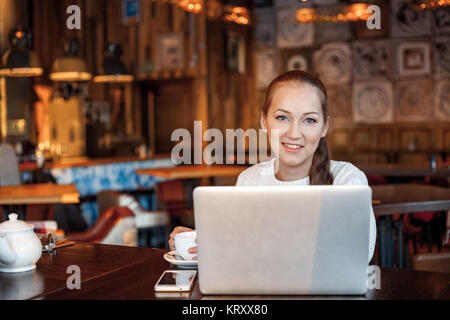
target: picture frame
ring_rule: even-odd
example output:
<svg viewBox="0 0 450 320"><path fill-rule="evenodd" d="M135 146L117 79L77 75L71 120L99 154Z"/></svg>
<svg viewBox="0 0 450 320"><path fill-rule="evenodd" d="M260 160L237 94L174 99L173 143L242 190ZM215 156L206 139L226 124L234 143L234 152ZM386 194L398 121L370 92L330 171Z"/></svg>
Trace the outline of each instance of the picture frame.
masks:
<svg viewBox="0 0 450 320"><path fill-rule="evenodd" d="M426 41L401 41L396 43L395 50L395 74L397 78L423 76L431 76L431 45Z"/></svg>
<svg viewBox="0 0 450 320"><path fill-rule="evenodd" d="M158 57L156 67L156 71L169 71L180 70L184 69L184 64L185 56L184 58L183 34L176 32L166 33L158 35L157 49L158 47Z"/></svg>
<svg viewBox="0 0 450 320"><path fill-rule="evenodd" d="M131 26L135 26L140 24L141 18L141 0L122 0L122 21L123 25L128 27Z"/></svg>

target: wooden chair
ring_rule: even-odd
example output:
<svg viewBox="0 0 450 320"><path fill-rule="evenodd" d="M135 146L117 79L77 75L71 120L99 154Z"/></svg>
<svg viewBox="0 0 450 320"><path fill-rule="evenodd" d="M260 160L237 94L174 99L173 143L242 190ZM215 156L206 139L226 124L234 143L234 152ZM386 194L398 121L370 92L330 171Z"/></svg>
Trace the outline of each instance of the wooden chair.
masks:
<svg viewBox="0 0 450 320"><path fill-rule="evenodd" d="M177 180L159 182L156 189L157 191L157 197L159 202L170 215L172 227L179 225L182 225L188 227L194 227L192 191L196 185L195 181Z"/></svg>
<svg viewBox="0 0 450 320"><path fill-rule="evenodd" d="M166 211L162 210L153 211L144 209L135 198L127 194L109 190L100 192L97 195L97 201L99 212L104 212L113 207L126 207L133 213L135 220L135 226L139 234L139 238L145 240L145 245L152 247L166 247L166 238L168 238L169 215Z"/></svg>
<svg viewBox="0 0 450 320"><path fill-rule="evenodd" d="M84 232L71 233L67 234L67 238L74 241L87 242L98 243L102 243L112 231L114 227L118 227L122 220L127 217L134 217L133 213L130 209L122 207L114 207L109 209L101 215L93 227Z"/></svg>

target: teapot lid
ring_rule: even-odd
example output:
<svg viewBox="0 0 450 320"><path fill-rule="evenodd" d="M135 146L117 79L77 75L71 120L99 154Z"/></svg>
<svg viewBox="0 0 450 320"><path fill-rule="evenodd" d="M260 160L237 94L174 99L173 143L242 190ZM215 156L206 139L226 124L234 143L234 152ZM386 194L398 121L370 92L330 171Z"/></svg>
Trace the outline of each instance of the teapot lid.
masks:
<svg viewBox="0 0 450 320"><path fill-rule="evenodd" d="M16 213L12 213L8 215L9 220L4 222L0 224L0 231L8 232L9 231L22 231L30 229L32 229L35 227L31 224L29 224L21 220L17 220L18 215Z"/></svg>

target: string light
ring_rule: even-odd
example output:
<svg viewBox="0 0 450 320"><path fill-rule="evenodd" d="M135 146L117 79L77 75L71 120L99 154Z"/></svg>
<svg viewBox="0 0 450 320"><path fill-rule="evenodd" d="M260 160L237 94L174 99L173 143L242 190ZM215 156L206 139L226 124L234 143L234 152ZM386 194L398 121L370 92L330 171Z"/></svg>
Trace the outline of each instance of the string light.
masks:
<svg viewBox="0 0 450 320"><path fill-rule="evenodd" d="M300 9L296 12L296 16L298 21L303 24L307 23L324 22L334 22L332 23L342 22L364 20L364 21L368 19L370 15L367 11L368 4L362 3L356 3L346 7L340 12L335 15L325 15L320 13L314 9L310 8L306 8Z"/></svg>
<svg viewBox="0 0 450 320"><path fill-rule="evenodd" d="M248 8L242 7L229 5L223 6L219 0L151 0L155 2L157 1L165 3L170 3L175 5L179 7L188 12L196 14L206 13L207 17L211 19L218 19L222 18L226 21L232 22L237 24L246 25L250 24L250 16Z"/></svg>
<svg viewBox="0 0 450 320"><path fill-rule="evenodd" d="M439 9L445 7L450 6L450 0L440 0L436 1L417 1L419 2L415 4L411 4L412 7L417 10L437 9Z"/></svg>

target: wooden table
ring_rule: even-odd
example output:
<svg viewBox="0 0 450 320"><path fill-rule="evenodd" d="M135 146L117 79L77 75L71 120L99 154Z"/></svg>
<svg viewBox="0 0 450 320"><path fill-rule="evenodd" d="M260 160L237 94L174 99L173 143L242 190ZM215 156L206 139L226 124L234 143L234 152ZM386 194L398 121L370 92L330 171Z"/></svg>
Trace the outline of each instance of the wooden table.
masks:
<svg viewBox="0 0 450 320"><path fill-rule="evenodd" d="M367 175L380 175L394 177L420 177L435 176L449 171L448 167L444 166L437 167L434 171L428 166L422 165L400 164L364 164L358 166L359 169L363 171Z"/></svg>
<svg viewBox="0 0 450 320"><path fill-rule="evenodd" d="M79 203L79 194L75 185L74 184L64 185L46 183L44 184L29 184L13 186L0 187L0 205L29 204L38 204L61 203Z"/></svg>
<svg viewBox="0 0 450 320"><path fill-rule="evenodd" d="M75 185L74 184L64 185L47 183L43 184L27 184L15 186L8 186L0 187L0 205L5 205L9 206L16 205L47 204L70 203L79 203L79 194ZM4 212L5 216L8 213ZM25 217L21 217L22 220Z"/></svg>
<svg viewBox="0 0 450 320"><path fill-rule="evenodd" d="M153 288L162 271L174 268L162 258L165 250L145 248L78 243L74 245L59 249L54 254L44 253L34 271L16 274L0 274L0 300L11 299L90 299L194 299L294 299L337 298L332 296L205 296L200 293L198 279L192 292L185 295L156 293ZM342 299L450 299L450 274L386 268L381 268L381 289L368 290L365 296L342 296L336 297ZM81 289L68 290L66 283L69 276L66 269L72 265L80 266L81 273Z"/></svg>
<svg viewBox="0 0 450 320"><path fill-rule="evenodd" d="M209 165L204 164L200 165L181 165L172 167L156 168L143 169L139 169L135 171L138 174L148 175L161 177L165 178L176 179L186 179L203 178L226 177L230 177L237 176L243 171L248 168L248 166L242 165Z"/></svg>
<svg viewBox="0 0 450 320"><path fill-rule="evenodd" d="M394 266L395 245L394 236L396 231L398 235L398 266L403 268L402 217L393 224L392 219L392 214L407 214L416 212L433 211L445 211L450 210L450 189L428 185L412 184L394 184L390 185L378 185L372 186L372 190L373 208L375 215L379 216L379 224L380 266Z"/></svg>

